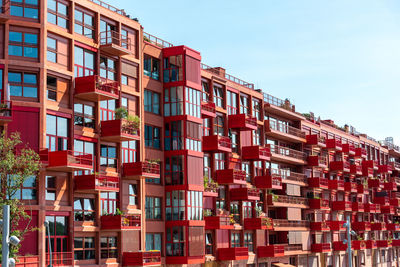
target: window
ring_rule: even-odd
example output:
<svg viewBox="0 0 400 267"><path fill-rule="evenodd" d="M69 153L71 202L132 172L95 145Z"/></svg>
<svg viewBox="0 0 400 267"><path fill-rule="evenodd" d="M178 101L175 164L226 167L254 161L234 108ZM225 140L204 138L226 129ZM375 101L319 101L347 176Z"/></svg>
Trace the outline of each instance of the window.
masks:
<svg viewBox="0 0 400 267"><path fill-rule="evenodd" d="M161 212L161 198L157 197L146 197L145 205L146 213L146 219L153 220L160 220L162 219Z"/></svg>
<svg viewBox="0 0 400 267"><path fill-rule="evenodd" d="M235 232L231 232L231 246L229 246L233 248L236 247L241 247L241 238L240 233Z"/></svg>
<svg viewBox="0 0 400 267"><path fill-rule="evenodd" d="M250 109L249 108L249 100L248 96L244 95L240 95L240 114L249 114Z"/></svg>
<svg viewBox="0 0 400 267"><path fill-rule="evenodd" d="M9 56L15 56L33 58L38 58L38 35L34 33L26 33L22 32L10 31L9 34Z"/></svg>
<svg viewBox="0 0 400 267"><path fill-rule="evenodd" d="M79 152L83 154L88 154L95 155L95 143L91 142L74 139L74 151L79 153ZM76 171L75 170L74 175L86 175L90 174L94 172L94 167L95 161L93 161L93 163L92 170Z"/></svg>
<svg viewBox="0 0 400 267"><path fill-rule="evenodd" d="M165 83L172 82L180 81L183 79L182 62L182 55L177 55L179 56L171 56L167 58L164 58L164 65L163 80Z"/></svg>
<svg viewBox="0 0 400 267"><path fill-rule="evenodd" d="M213 253L213 236L211 232L207 232L205 236L205 246L206 246L205 250L206 254L208 254L212 255Z"/></svg>
<svg viewBox="0 0 400 267"><path fill-rule="evenodd" d="M11 196L12 199L27 200L36 200L37 188L36 180L36 176L28 176L22 184L20 189L16 191L14 195ZM11 178L10 176L11 181L12 181L19 178Z"/></svg>
<svg viewBox="0 0 400 267"><path fill-rule="evenodd" d="M203 136L209 136L211 132L211 120L208 118L203 118Z"/></svg>
<svg viewBox="0 0 400 267"><path fill-rule="evenodd" d="M134 90L139 91L138 82L138 65L132 62L126 62L122 61L121 64L121 84L124 85L131 87Z"/></svg>
<svg viewBox="0 0 400 267"><path fill-rule="evenodd" d="M38 19L38 0L11 0L10 7L10 15L15 16L29 18Z"/></svg>
<svg viewBox="0 0 400 267"><path fill-rule="evenodd" d="M230 214L234 215L233 216L233 220L234 219L236 223L240 223L240 210L238 202L230 202Z"/></svg>
<svg viewBox="0 0 400 267"><path fill-rule="evenodd" d="M250 218L254 217L252 215L252 211L253 207L252 206L252 202L247 201L243 201L243 206L242 204L243 210L243 218Z"/></svg>
<svg viewBox="0 0 400 267"><path fill-rule="evenodd" d="M52 176L46 176L46 185L45 183L46 189L46 197L45 195L46 200L54 201L56 198L56 177Z"/></svg>
<svg viewBox="0 0 400 267"><path fill-rule="evenodd" d="M94 221L95 215L95 210L94 199L83 198L79 198L74 200L74 220L77 221Z"/></svg>
<svg viewBox="0 0 400 267"><path fill-rule="evenodd" d="M95 258L95 238L93 237L74 237L74 259L77 260L94 260Z"/></svg>
<svg viewBox="0 0 400 267"><path fill-rule="evenodd" d="M160 140L160 136L161 128L153 126L145 125L145 146L148 147L156 149L160 149L161 147Z"/></svg>
<svg viewBox="0 0 400 267"><path fill-rule="evenodd" d="M262 133L262 128L258 127L257 130L253 130L252 132L253 140L253 145L261 145Z"/></svg>
<svg viewBox="0 0 400 267"><path fill-rule="evenodd" d="M230 135L231 143L232 152L237 153L239 152L239 135L238 133L234 131L230 131Z"/></svg>
<svg viewBox="0 0 400 267"><path fill-rule="evenodd" d="M146 251L153 251L151 250L161 251L162 249L162 234L158 233L146 233Z"/></svg>
<svg viewBox="0 0 400 267"><path fill-rule="evenodd" d="M201 148L202 130L202 125L194 122L186 121L186 145L185 149L187 150L191 150L195 151L202 152Z"/></svg>
<svg viewBox="0 0 400 267"><path fill-rule="evenodd" d="M115 60L102 56L101 58L100 56L100 76L103 78L110 80L116 80L116 64Z"/></svg>
<svg viewBox="0 0 400 267"><path fill-rule="evenodd" d="M0 99L2 99L3 82L3 70L4 69L0 68Z"/></svg>
<svg viewBox="0 0 400 267"><path fill-rule="evenodd" d="M159 80L160 76L160 62L159 60L148 55L144 55L144 75L145 75L152 78L152 79Z"/></svg>
<svg viewBox="0 0 400 267"><path fill-rule="evenodd" d="M216 208L219 209L225 209L225 196L226 192L224 187L220 186L222 187L219 187L218 193L218 197L216 199Z"/></svg>
<svg viewBox="0 0 400 267"><path fill-rule="evenodd" d="M246 180L251 183L251 178L250 173L251 175L250 168L250 163L248 162L242 162L242 165L241 163L242 170L246 172Z"/></svg>
<svg viewBox="0 0 400 267"><path fill-rule="evenodd" d="M68 119L61 117L51 115L47 114L46 119L46 144L49 151L53 151L66 150L68 149Z"/></svg>
<svg viewBox="0 0 400 267"><path fill-rule="evenodd" d="M125 141L121 143L122 157L122 163L136 162L137 154L137 141Z"/></svg>
<svg viewBox="0 0 400 267"><path fill-rule="evenodd" d="M95 129L95 125L94 108L93 106L77 103L75 104L74 105L74 124L78 126L86 127L90 128Z"/></svg>
<svg viewBox="0 0 400 267"><path fill-rule="evenodd" d="M102 237L100 238L101 250L101 258L105 259L110 258L118 258L118 248L117 237Z"/></svg>
<svg viewBox="0 0 400 267"><path fill-rule="evenodd" d="M203 193L198 191L188 191L187 194L187 211L188 209L187 215L188 213L187 219L190 220L203 220Z"/></svg>
<svg viewBox="0 0 400 267"><path fill-rule="evenodd" d="M12 96L37 98L38 87L37 82L37 75L35 74L30 73L14 72L10 72L9 71L8 76L10 87L10 95Z"/></svg>
<svg viewBox="0 0 400 267"><path fill-rule="evenodd" d="M57 101L57 78L49 76L47 76L47 98L48 100Z"/></svg>
<svg viewBox="0 0 400 267"><path fill-rule="evenodd" d="M183 115L183 88L184 87L181 86L177 87L173 87L164 89L164 115L167 116L172 116Z"/></svg>
<svg viewBox="0 0 400 267"><path fill-rule="evenodd" d="M224 91L222 87L223 86L218 85L214 85L213 91L214 93L214 103L215 103L217 107L219 107L223 108L224 102Z"/></svg>
<svg viewBox="0 0 400 267"><path fill-rule="evenodd" d="M116 117L115 116L116 100L104 100L104 101L100 101L101 122L102 121L112 120Z"/></svg>
<svg viewBox="0 0 400 267"><path fill-rule="evenodd" d="M224 125L225 123L223 115L217 115L215 119L214 120L214 134L217 135L224 136L225 132L225 128Z"/></svg>
<svg viewBox="0 0 400 267"><path fill-rule="evenodd" d="M232 92L228 90L227 93L227 105L228 115L237 114L237 93Z"/></svg>
<svg viewBox="0 0 400 267"><path fill-rule="evenodd" d="M64 216L58 216L52 215L50 216L46 216L45 221L46 219L49 223L49 232L45 230L46 234L46 240L48 240L49 233L50 233L50 237L51 245L52 252L66 252L70 249L69 248L68 244L69 236L68 217ZM49 242L45 242L46 244L46 252L49 252L48 243Z"/></svg>
<svg viewBox="0 0 400 267"><path fill-rule="evenodd" d="M254 252L253 239L253 234L250 232L245 232L244 235L244 246L247 247L249 252Z"/></svg>
<svg viewBox="0 0 400 267"><path fill-rule="evenodd" d="M47 36L47 61L59 64L64 66L68 66L68 55L67 57L68 49L68 41L62 41L61 38L55 38Z"/></svg>
<svg viewBox="0 0 400 267"><path fill-rule="evenodd" d="M145 90L144 95L144 110L155 114L160 114L160 94L153 92L149 90Z"/></svg>
<svg viewBox="0 0 400 267"><path fill-rule="evenodd" d="M220 170L225 169L225 154L223 153L216 153L214 154L215 164L215 170Z"/></svg>
<svg viewBox="0 0 400 267"><path fill-rule="evenodd" d="M167 228L166 235L166 252L167 256L184 256L185 254L185 228L182 226L174 226L176 227L171 227Z"/></svg>
<svg viewBox="0 0 400 267"><path fill-rule="evenodd" d="M167 185L172 185L176 184L180 185L183 184L184 180L183 181L184 176L183 161L183 157L181 154L180 156L176 156L168 157L165 160L165 176L164 174L166 186Z"/></svg>
<svg viewBox="0 0 400 267"><path fill-rule="evenodd" d="M89 76L94 74L94 62L95 64L94 57L94 53L86 49L84 49L80 47L75 46L74 57L74 73L75 77Z"/></svg>
<svg viewBox="0 0 400 267"><path fill-rule="evenodd" d="M47 3L48 10L47 17L48 22L59 26L63 28L68 29L69 24L68 21L68 8L67 4L63 3L62 1L56 0L48 0Z"/></svg>
<svg viewBox="0 0 400 267"><path fill-rule="evenodd" d="M135 184L129 184L129 205L137 205L137 185Z"/></svg>
<svg viewBox="0 0 400 267"><path fill-rule="evenodd" d="M184 149L183 144L184 146L183 139L183 132L182 134L183 128L183 122L181 121L173 121L165 124L164 135L164 148L166 151L175 150L179 150Z"/></svg>
<svg viewBox="0 0 400 267"><path fill-rule="evenodd" d="M202 81L202 101L207 102L211 101L210 100L210 92L209 83L206 81Z"/></svg>
<svg viewBox="0 0 400 267"><path fill-rule="evenodd" d="M166 220L169 221L185 220L185 191L179 190L181 191L178 191L166 192Z"/></svg>
<svg viewBox="0 0 400 267"><path fill-rule="evenodd" d="M187 87L185 87L185 96L186 100L185 105L185 114L188 115L198 118L201 118L201 92L197 90Z"/></svg>
<svg viewBox="0 0 400 267"><path fill-rule="evenodd" d="M107 167L116 168L117 166L117 160L116 147L104 145L101 145L101 151L100 166Z"/></svg>
<svg viewBox="0 0 400 267"><path fill-rule="evenodd" d="M94 38L94 19L93 15L90 14L85 11L75 9L75 20L74 29L75 33L77 33L85 36L92 39Z"/></svg>
<svg viewBox="0 0 400 267"><path fill-rule="evenodd" d="M253 108L252 111L252 116L254 117L258 120L262 120L261 115L261 101L257 99L252 99Z"/></svg>
<svg viewBox="0 0 400 267"><path fill-rule="evenodd" d="M110 214L115 214L117 206L117 204L118 194L115 192L101 192L100 196L101 206L101 215Z"/></svg>

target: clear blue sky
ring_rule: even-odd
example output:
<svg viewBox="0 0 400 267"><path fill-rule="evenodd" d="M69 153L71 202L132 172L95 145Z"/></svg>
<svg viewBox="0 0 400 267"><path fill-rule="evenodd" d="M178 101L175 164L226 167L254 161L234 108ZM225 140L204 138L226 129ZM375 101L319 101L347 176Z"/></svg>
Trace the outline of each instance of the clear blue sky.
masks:
<svg viewBox="0 0 400 267"><path fill-rule="evenodd" d="M201 52L204 63L211 66L220 66L226 68L229 73L250 82L267 92L281 98L289 98L300 112L312 111L323 119L332 119L341 126L347 123L379 140L387 136L393 136L396 144L400 143L400 0L291 0L215 1L161 0L145 1L120 0L110 3L118 6L139 19L145 30L176 45L184 44Z"/></svg>

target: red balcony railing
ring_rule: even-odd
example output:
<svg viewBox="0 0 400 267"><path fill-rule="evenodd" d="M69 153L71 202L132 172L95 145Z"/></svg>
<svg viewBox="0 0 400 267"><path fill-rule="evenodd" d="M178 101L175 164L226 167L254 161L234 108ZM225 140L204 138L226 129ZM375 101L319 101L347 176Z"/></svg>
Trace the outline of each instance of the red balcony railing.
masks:
<svg viewBox="0 0 400 267"><path fill-rule="evenodd" d="M328 231L330 230L329 225L327 222L310 222L310 229L313 231Z"/></svg>
<svg viewBox="0 0 400 267"><path fill-rule="evenodd" d="M306 144L308 145L317 146L323 148L327 147L326 146L326 138L318 135L319 134L312 134L310 135L306 135Z"/></svg>
<svg viewBox="0 0 400 267"><path fill-rule="evenodd" d="M378 161L374 160L363 160L362 163L363 169L364 167L367 168L376 169L377 171L378 167Z"/></svg>
<svg viewBox="0 0 400 267"><path fill-rule="evenodd" d="M111 31L105 31L100 33L99 38L100 49L105 52L112 55L117 56L121 56L131 54L130 49L131 51L131 39L126 35L124 35L118 32L110 30Z"/></svg>
<svg viewBox="0 0 400 267"><path fill-rule="evenodd" d="M257 247L257 255L259 258L272 257L281 257L285 256L285 249L283 245L266 245L268 246L263 246Z"/></svg>
<svg viewBox="0 0 400 267"><path fill-rule="evenodd" d="M352 204L352 208L353 212L364 212L364 204L362 203L357 202L353 202Z"/></svg>
<svg viewBox="0 0 400 267"><path fill-rule="evenodd" d="M342 151L342 142L340 140L334 139L326 139L326 149L337 151Z"/></svg>
<svg viewBox="0 0 400 267"><path fill-rule="evenodd" d="M228 152L228 153L232 152L232 146L231 139L228 137L217 135L212 135L208 136L203 136L202 139L202 143L203 149L202 147L203 152L213 152L217 153Z"/></svg>
<svg viewBox="0 0 400 267"><path fill-rule="evenodd" d="M0 100L0 125L4 125L12 121L13 115L12 106L12 102L10 101Z"/></svg>
<svg viewBox="0 0 400 267"><path fill-rule="evenodd" d="M384 190L391 191L397 191L397 184L394 182L387 182L385 183L384 184Z"/></svg>
<svg viewBox="0 0 400 267"><path fill-rule="evenodd" d="M202 102L201 105L201 110L202 118L215 118L216 116L216 106L214 102L208 101L210 102Z"/></svg>
<svg viewBox="0 0 400 267"><path fill-rule="evenodd" d="M344 190L349 193L357 193L357 184L354 182L345 182L344 185Z"/></svg>
<svg viewBox="0 0 400 267"><path fill-rule="evenodd" d="M380 206L381 205L377 204L368 203L364 205L364 210L365 212L374 213L380 213Z"/></svg>
<svg viewBox="0 0 400 267"><path fill-rule="evenodd" d="M392 170L395 170L400 171L400 163L398 162L390 162L390 164L392 168Z"/></svg>
<svg viewBox="0 0 400 267"><path fill-rule="evenodd" d="M126 179L130 179L130 178L134 179L151 178L160 178L160 164L155 162L143 161L142 162L138 162L126 163L123 164L123 172L122 176Z"/></svg>
<svg viewBox="0 0 400 267"><path fill-rule="evenodd" d="M386 223L384 222L371 222L371 230L384 231L386 231Z"/></svg>
<svg viewBox="0 0 400 267"><path fill-rule="evenodd" d="M75 96L86 100L98 102L97 101L107 100L118 99L120 94L119 86L118 82L106 79L96 75L87 76L79 77L75 78Z"/></svg>
<svg viewBox="0 0 400 267"><path fill-rule="evenodd" d="M135 215L103 215L100 217L101 221L101 230L111 230L132 229L140 229L141 227L141 216L142 215L139 214Z"/></svg>
<svg viewBox="0 0 400 267"><path fill-rule="evenodd" d="M348 245L343 243L343 241L334 241L333 243L332 241L332 246L334 251L346 251L346 250L348 246Z"/></svg>
<svg viewBox="0 0 400 267"><path fill-rule="evenodd" d="M362 170L362 166L356 165L350 165L350 174L357 175L361 175L363 174Z"/></svg>
<svg viewBox="0 0 400 267"><path fill-rule="evenodd" d="M234 223L229 216L225 215L218 215L216 216L208 216L204 217L205 219L205 229L208 230L225 230L234 229Z"/></svg>
<svg viewBox="0 0 400 267"><path fill-rule="evenodd" d="M311 247L311 251L314 253L326 253L331 251L331 247L330 243L321 243L319 244L312 244Z"/></svg>
<svg viewBox="0 0 400 267"><path fill-rule="evenodd" d="M372 178L374 175L374 169L372 168L367 167L363 166L362 167L362 175L367 177Z"/></svg>
<svg viewBox="0 0 400 267"><path fill-rule="evenodd" d="M161 252L159 251L140 251L138 252L123 252L123 266L148 266L161 265Z"/></svg>
<svg viewBox="0 0 400 267"><path fill-rule="evenodd" d="M127 141L140 140L140 135L139 128L131 122L127 120L123 119L119 119L116 120L101 121L101 136L102 140L112 142L118 142Z"/></svg>
<svg viewBox="0 0 400 267"><path fill-rule="evenodd" d="M329 183L328 179L324 178L314 177L316 178L308 178L308 183L309 187L316 188L328 189L329 187Z"/></svg>
<svg viewBox="0 0 400 267"><path fill-rule="evenodd" d="M272 230L274 225L274 223L272 219L267 217L261 217L257 218L245 218L244 221L244 229L249 230Z"/></svg>
<svg viewBox="0 0 400 267"><path fill-rule="evenodd" d="M369 222L352 222L351 225L353 229L353 230L360 231L370 231L371 229L371 223ZM354 202L353 204L355 204Z"/></svg>
<svg viewBox="0 0 400 267"><path fill-rule="evenodd" d="M220 184L226 184L230 185L231 184L235 184L240 185L240 184L244 185L247 183L246 180L246 172L241 170L235 169L225 169L223 170L217 170L216 173L216 181Z"/></svg>
<svg viewBox="0 0 400 267"><path fill-rule="evenodd" d="M276 137L279 137L290 141L292 139L300 141L305 141L306 136L304 132L303 132L299 129L288 125L281 122L275 121L265 120L264 124L265 126L267 136L268 135Z"/></svg>
<svg viewBox="0 0 400 267"><path fill-rule="evenodd" d="M15 266L18 267L39 267L39 256L17 256L16 258L16 262Z"/></svg>
<svg viewBox="0 0 400 267"><path fill-rule="evenodd" d="M360 157L365 159L366 157L367 159L367 152L365 148L363 148L359 147L355 149L355 157L361 158Z"/></svg>
<svg viewBox="0 0 400 267"><path fill-rule="evenodd" d="M248 259L248 248L246 247L236 247L232 248L218 248L217 251L217 259L221 261L231 261L244 260Z"/></svg>
<svg viewBox="0 0 400 267"><path fill-rule="evenodd" d="M309 199L308 202L311 210L312 209L328 210L330 209L329 200L323 199Z"/></svg>
<svg viewBox="0 0 400 267"><path fill-rule="evenodd" d="M376 204L379 204L383 206L388 205L390 204L390 200L389 197L375 197L373 202Z"/></svg>
<svg viewBox="0 0 400 267"><path fill-rule="evenodd" d="M392 214L392 215L396 213L396 210L394 206L386 205L388 206L381 206L381 213L388 214Z"/></svg>
<svg viewBox="0 0 400 267"><path fill-rule="evenodd" d="M72 252L54 252L51 254L52 256L52 265L55 266L71 266L73 263L73 256ZM46 265L47 267L50 263L50 254L48 252L46 255Z"/></svg>
<svg viewBox="0 0 400 267"><path fill-rule="evenodd" d="M312 156L308 156L307 160L308 166L313 167L317 167L326 168L328 166L328 162L326 157L315 155L310 155Z"/></svg>
<svg viewBox="0 0 400 267"><path fill-rule="evenodd" d="M396 207L400 207L400 199L398 198L392 198L388 201L390 201L390 205Z"/></svg>
<svg viewBox="0 0 400 267"><path fill-rule="evenodd" d="M366 248L369 249L373 249L377 248L377 242L374 240L368 240L364 241L366 242Z"/></svg>
<svg viewBox="0 0 400 267"><path fill-rule="evenodd" d="M246 114L234 114L228 116L228 128L237 129L243 131L257 130L257 119L254 117L250 116Z"/></svg>
<svg viewBox="0 0 400 267"><path fill-rule="evenodd" d="M333 201L332 204L332 210L339 211L352 211L352 202L348 201Z"/></svg>
<svg viewBox="0 0 400 267"><path fill-rule="evenodd" d="M111 191L118 192L119 190L119 177L108 176L92 174L90 175L84 175L74 176L75 191L78 192L84 192L105 191Z"/></svg>
<svg viewBox="0 0 400 267"><path fill-rule="evenodd" d="M295 159L296 160L306 161L306 154L303 152L285 147L276 145L267 145L271 148L270 149L272 156L275 154Z"/></svg>
<svg viewBox="0 0 400 267"><path fill-rule="evenodd" d="M332 190L336 190L341 191L345 190L345 184L343 180L329 180L329 189Z"/></svg>
<svg viewBox="0 0 400 267"><path fill-rule="evenodd" d="M282 179L280 176L273 174L266 174L268 175L260 176L256 176L255 179L255 184L256 188L263 189L282 189Z"/></svg>
<svg viewBox="0 0 400 267"><path fill-rule="evenodd" d="M392 172L392 166L387 164L383 164L385 165L378 165L378 173L389 174L393 173Z"/></svg>
<svg viewBox="0 0 400 267"><path fill-rule="evenodd" d="M350 144L342 144L342 152L347 154L352 155L354 156L356 153L356 147L355 149L354 145Z"/></svg>
<svg viewBox="0 0 400 267"><path fill-rule="evenodd" d="M256 201L260 200L260 193L258 189L246 188L233 188L235 189L230 189L230 199L233 201Z"/></svg>
<svg viewBox="0 0 400 267"><path fill-rule="evenodd" d="M387 230L392 231L400 231L400 224L398 223L387 223L386 226Z"/></svg>
<svg viewBox="0 0 400 267"><path fill-rule="evenodd" d="M392 247L391 240L390 241L388 240L377 240L376 243L377 243L377 247L380 248L385 248Z"/></svg>
<svg viewBox="0 0 400 267"><path fill-rule="evenodd" d="M360 194L366 194L368 193L368 189L367 185L361 184L357 184L357 193Z"/></svg>
<svg viewBox="0 0 400 267"><path fill-rule="evenodd" d="M347 229L344 226L345 221L330 221L326 222L328 223L331 230L332 231L344 231Z"/></svg>
<svg viewBox="0 0 400 267"><path fill-rule="evenodd" d="M330 171L335 172L335 171L340 172L345 172L349 173L350 171L350 163L346 161L331 161L330 164Z"/></svg>
<svg viewBox="0 0 400 267"><path fill-rule="evenodd" d="M74 151L69 150L55 151L49 152L48 149L40 150L40 156L43 163L47 165L48 170L69 172L79 170L93 170L93 162L92 155Z"/></svg>
<svg viewBox="0 0 400 267"><path fill-rule="evenodd" d="M378 179L372 178L374 179L368 179L368 187L371 188L383 188L384 184L383 186L383 182L382 184L381 181Z"/></svg>
<svg viewBox="0 0 400 267"><path fill-rule="evenodd" d="M246 147L242 147L242 151L241 152L243 161L244 160L253 160L257 161L262 160L269 161L271 156L270 148L269 147L255 146L244 146Z"/></svg>

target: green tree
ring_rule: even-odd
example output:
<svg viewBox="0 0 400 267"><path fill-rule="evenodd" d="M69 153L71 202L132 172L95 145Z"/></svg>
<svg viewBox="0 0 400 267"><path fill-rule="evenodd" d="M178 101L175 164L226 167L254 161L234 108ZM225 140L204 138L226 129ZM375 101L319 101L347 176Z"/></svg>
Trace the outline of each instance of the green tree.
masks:
<svg viewBox="0 0 400 267"><path fill-rule="evenodd" d="M24 235L29 231L36 230L29 226L22 230L17 226L23 221L30 221L30 217L25 210L23 204L19 198L22 186L27 179L33 176L36 178L40 168L40 159L38 154L34 150L30 149L27 145L23 146L19 133L12 133L8 138L4 131L0 137L0 215L2 218L2 205L10 205L11 228L10 231L11 235L15 235L22 240ZM18 252L20 246L12 246L10 250L10 257L14 257Z"/></svg>

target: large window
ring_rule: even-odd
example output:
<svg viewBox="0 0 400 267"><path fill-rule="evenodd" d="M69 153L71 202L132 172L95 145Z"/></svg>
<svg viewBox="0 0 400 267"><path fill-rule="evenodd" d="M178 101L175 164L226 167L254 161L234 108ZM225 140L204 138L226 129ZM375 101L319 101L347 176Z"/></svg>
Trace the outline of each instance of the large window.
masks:
<svg viewBox="0 0 400 267"><path fill-rule="evenodd" d="M185 95L186 100L185 105L185 114L188 115L199 118L201 118L201 92L197 90L187 87L186 86Z"/></svg>
<svg viewBox="0 0 400 267"><path fill-rule="evenodd" d="M105 100L100 102L100 106L101 118L100 116L101 121L113 120L115 116L116 102L115 100Z"/></svg>
<svg viewBox="0 0 400 267"><path fill-rule="evenodd" d="M58 0L48 0L47 3L48 10L47 15L47 21L51 23L59 26L63 28L68 29L69 24L68 13L68 7L67 2L62 1Z"/></svg>
<svg viewBox="0 0 400 267"><path fill-rule="evenodd" d="M144 109L146 112L150 112L156 114L160 114L160 94L153 92L149 90L145 90L144 93Z"/></svg>
<svg viewBox="0 0 400 267"><path fill-rule="evenodd" d="M181 220L185 220L185 191L173 191L171 192L166 192L166 220L169 221L174 220L172 221Z"/></svg>
<svg viewBox="0 0 400 267"><path fill-rule="evenodd" d="M69 250L68 239L69 241L69 236L68 217L64 216L57 216L51 215L53 216L46 216L46 218L45 218L49 223L49 232L45 230L46 234L46 240L48 239L49 233L50 231L50 236L51 248L52 252L66 252ZM46 252L49 252L48 243L49 242L45 242L46 244Z"/></svg>
<svg viewBox="0 0 400 267"><path fill-rule="evenodd" d="M10 14L13 16L23 17L27 18L38 19L38 10L39 0L11 0L10 7Z"/></svg>
<svg viewBox="0 0 400 267"><path fill-rule="evenodd" d="M213 97L214 99L214 103L215 103L217 107L219 107L223 108L224 106L224 91L222 87L223 86L218 85L214 85L213 91L214 95Z"/></svg>
<svg viewBox="0 0 400 267"><path fill-rule="evenodd" d="M229 246L233 248L236 247L241 247L241 238L240 233L236 232L231 232L231 246Z"/></svg>
<svg viewBox="0 0 400 267"><path fill-rule="evenodd" d="M243 218L251 218L253 217L252 214L253 207L252 202L248 201L243 201L242 208L243 206Z"/></svg>
<svg viewBox="0 0 400 267"><path fill-rule="evenodd" d="M85 11L79 9L75 9L75 20L74 29L75 33L77 33L85 36L92 39L94 38L94 29L95 31L94 24L94 16Z"/></svg>
<svg viewBox="0 0 400 267"><path fill-rule="evenodd" d="M64 66L68 66L68 41L65 40L61 38L57 38L48 36L47 39L47 61L59 64Z"/></svg>
<svg viewBox="0 0 400 267"><path fill-rule="evenodd" d="M135 205L139 204L137 202L137 185L135 184L129 184L129 205Z"/></svg>
<svg viewBox="0 0 400 267"><path fill-rule="evenodd" d="M101 192L100 196L101 206L101 213L102 215L107 214L115 214L116 212L117 206L118 194L115 192Z"/></svg>
<svg viewBox="0 0 400 267"><path fill-rule="evenodd" d="M74 124L78 126L86 127L90 128L95 129L95 125L94 108L93 106L79 103L75 103L74 106Z"/></svg>
<svg viewBox="0 0 400 267"><path fill-rule="evenodd" d="M157 197L146 197L145 205L146 213L146 219L153 220L160 220L162 219L161 212L161 198Z"/></svg>
<svg viewBox="0 0 400 267"><path fill-rule="evenodd" d="M150 148L159 149L160 149L161 145L160 144L160 135L161 129L158 127L147 125L145 125L145 146Z"/></svg>
<svg viewBox="0 0 400 267"><path fill-rule="evenodd" d="M94 53L88 50L75 46L74 57L74 71L75 77L89 76L94 74L94 70L95 58Z"/></svg>
<svg viewBox="0 0 400 267"><path fill-rule="evenodd" d="M254 252L253 238L253 234L250 232L245 232L244 235L244 246L247 247L249 252Z"/></svg>
<svg viewBox="0 0 400 267"><path fill-rule="evenodd" d="M57 101L57 78L49 76L47 76L47 98L48 100Z"/></svg>
<svg viewBox="0 0 400 267"><path fill-rule="evenodd" d="M195 151L202 152L201 148L202 130L202 125L194 122L187 121L186 124L186 145L185 149L187 150L191 150Z"/></svg>
<svg viewBox="0 0 400 267"><path fill-rule="evenodd" d="M188 213L187 211L188 216L187 220L203 220L203 192L195 191L188 191L187 194L187 205Z"/></svg>
<svg viewBox="0 0 400 267"><path fill-rule="evenodd" d="M117 72L116 68L116 64L115 60L102 56L100 58L100 76L109 80L116 80L116 72Z"/></svg>
<svg viewBox="0 0 400 267"><path fill-rule="evenodd" d="M20 32L14 31L10 31L9 34L9 53L8 51L9 56L15 56L31 58L38 58L38 35L34 33Z"/></svg>
<svg viewBox="0 0 400 267"><path fill-rule="evenodd" d="M180 150L184 148L182 128L183 122L181 121L173 121L165 124L164 141L164 146L165 150L169 151L172 150Z"/></svg>
<svg viewBox="0 0 400 267"><path fill-rule="evenodd" d="M144 75L145 75L152 78L152 79L159 80L160 76L160 62L159 60L148 55L144 55Z"/></svg>
<svg viewBox="0 0 400 267"><path fill-rule="evenodd" d="M225 132L225 126L224 128L225 122L223 115L217 115L215 119L214 120L214 134L217 135L224 136Z"/></svg>
<svg viewBox="0 0 400 267"><path fill-rule="evenodd" d="M202 81L202 101L206 102L210 101L210 92L209 83L206 81Z"/></svg>
<svg viewBox="0 0 400 267"><path fill-rule="evenodd" d="M74 240L74 259L77 260L94 260L95 258L95 237L75 237Z"/></svg>
<svg viewBox="0 0 400 267"><path fill-rule="evenodd" d="M212 232L207 232L205 236L205 244L206 246L205 251L207 256L207 254L212 255L213 253L213 248L214 244L213 240L213 236Z"/></svg>
<svg viewBox="0 0 400 267"><path fill-rule="evenodd" d="M177 87L173 87L164 89L164 115L167 116L172 116L183 115L183 88L184 87L181 86Z"/></svg>
<svg viewBox="0 0 400 267"><path fill-rule="evenodd" d="M76 198L74 201L74 220L77 221L94 221L95 215L95 210L94 199L86 198Z"/></svg>
<svg viewBox="0 0 400 267"><path fill-rule="evenodd" d="M232 92L228 90L227 93L227 105L228 115L237 114L237 93Z"/></svg>
<svg viewBox="0 0 400 267"><path fill-rule="evenodd" d="M108 167L115 168L117 167L117 158L116 147L113 146L101 145L101 152L100 165L104 167Z"/></svg>
<svg viewBox="0 0 400 267"><path fill-rule="evenodd" d="M100 238L101 250L101 258L105 259L112 258L118 258L118 244L117 237L102 237Z"/></svg>
<svg viewBox="0 0 400 267"><path fill-rule="evenodd" d="M46 176L46 182L45 187L46 185L46 194L45 199L50 201L54 201L56 198L56 177L52 176Z"/></svg>
<svg viewBox="0 0 400 267"><path fill-rule="evenodd" d="M79 152L84 154L88 154L95 155L95 143L81 140L74 139L74 150L75 152ZM76 171L75 170L74 175L86 175L90 174L94 172L94 167L95 161L93 161L93 166L92 170Z"/></svg>
<svg viewBox="0 0 400 267"><path fill-rule="evenodd" d="M122 157L122 163L135 162L136 162L137 154L137 141L125 141L121 143Z"/></svg>
<svg viewBox="0 0 400 267"><path fill-rule="evenodd" d="M49 151L53 151L66 150L68 149L68 119L61 117L51 115L47 114L46 119L46 144Z"/></svg>
<svg viewBox="0 0 400 267"><path fill-rule="evenodd" d="M177 226L173 227L167 228L166 237L166 252L167 256L184 256L185 254L185 227L181 226Z"/></svg>
<svg viewBox="0 0 400 267"><path fill-rule="evenodd" d="M165 181L166 185L173 185L177 184L180 185L184 183L184 171L183 156L181 155L179 156L175 156L169 157L165 159Z"/></svg>
<svg viewBox="0 0 400 267"><path fill-rule="evenodd" d="M8 76L10 87L10 96L37 98L38 86L37 78L37 74L28 73L24 72L13 72L9 71Z"/></svg>
<svg viewBox="0 0 400 267"><path fill-rule="evenodd" d="M249 97L245 95L241 94L243 95L240 95L240 114L249 114L250 109L249 106Z"/></svg>
<svg viewBox="0 0 400 267"><path fill-rule="evenodd" d="M252 101L252 106L253 104L252 111L252 115L256 118L258 119L256 120L262 120L261 115L262 114L261 111L262 110L261 107L261 100L260 100L253 98Z"/></svg>
<svg viewBox="0 0 400 267"><path fill-rule="evenodd" d="M12 199L27 200L36 200L37 189L36 176L30 176L25 179L25 180L20 189L16 191L14 195L11 196ZM12 181L18 178L14 178L10 180Z"/></svg>
<svg viewBox="0 0 400 267"><path fill-rule="evenodd" d="M146 233L146 251L153 251L151 250L161 251L162 249L162 234L160 233Z"/></svg>
<svg viewBox="0 0 400 267"><path fill-rule="evenodd" d="M171 56L167 58L164 58L164 65L163 80L165 83L172 82L180 81L183 79L183 75L182 66L183 66L182 59L182 55L177 55L179 56Z"/></svg>

